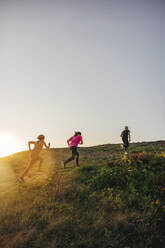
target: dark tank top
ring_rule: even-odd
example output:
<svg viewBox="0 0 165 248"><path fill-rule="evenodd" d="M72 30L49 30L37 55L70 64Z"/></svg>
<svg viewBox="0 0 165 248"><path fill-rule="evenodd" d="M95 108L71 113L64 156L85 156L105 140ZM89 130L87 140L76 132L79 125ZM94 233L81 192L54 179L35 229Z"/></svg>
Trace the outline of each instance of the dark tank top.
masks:
<svg viewBox="0 0 165 248"><path fill-rule="evenodd" d="M130 131L129 130L125 130L122 132L122 136L123 140L128 140L128 136Z"/></svg>

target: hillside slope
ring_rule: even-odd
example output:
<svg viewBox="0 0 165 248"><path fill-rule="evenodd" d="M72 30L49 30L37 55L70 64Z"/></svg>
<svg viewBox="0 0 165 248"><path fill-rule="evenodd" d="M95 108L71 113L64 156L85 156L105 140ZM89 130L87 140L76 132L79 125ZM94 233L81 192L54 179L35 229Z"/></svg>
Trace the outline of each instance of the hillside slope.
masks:
<svg viewBox="0 0 165 248"><path fill-rule="evenodd" d="M0 159L0 206L1 210L0 215L0 248L27 248L31 247L38 248L44 247L49 248L92 248L96 247L107 248L119 248L160 247L164 248L165 238L165 206L164 195L165 179L164 175L165 161L165 141L157 142L145 142L131 145L130 150L131 154L129 158L123 156L123 152L118 145L113 145L109 144L86 148L80 148L80 155L81 168L75 168L74 162L68 165L66 169L61 169L61 161L66 159L70 155L70 151L66 148L54 149L42 152L44 161L41 173L38 173L38 168L36 164L25 179L25 184L21 185L17 183L16 178L20 175L27 165L29 153L25 152L18 153L2 159Z"/></svg>

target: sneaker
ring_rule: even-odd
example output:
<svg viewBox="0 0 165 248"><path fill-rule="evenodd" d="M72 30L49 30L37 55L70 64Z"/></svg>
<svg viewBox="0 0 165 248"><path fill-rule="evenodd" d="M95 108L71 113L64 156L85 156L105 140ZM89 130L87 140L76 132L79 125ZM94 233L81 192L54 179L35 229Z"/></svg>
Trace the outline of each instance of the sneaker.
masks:
<svg viewBox="0 0 165 248"><path fill-rule="evenodd" d="M65 164L63 160L61 163L62 168L65 169Z"/></svg>
<svg viewBox="0 0 165 248"><path fill-rule="evenodd" d="M125 152L125 155L128 155L128 152Z"/></svg>
<svg viewBox="0 0 165 248"><path fill-rule="evenodd" d="M161 186L160 185L159 190L165 191L165 187Z"/></svg>
<svg viewBox="0 0 165 248"><path fill-rule="evenodd" d="M20 177L17 178L17 179L20 183L24 183L24 179Z"/></svg>

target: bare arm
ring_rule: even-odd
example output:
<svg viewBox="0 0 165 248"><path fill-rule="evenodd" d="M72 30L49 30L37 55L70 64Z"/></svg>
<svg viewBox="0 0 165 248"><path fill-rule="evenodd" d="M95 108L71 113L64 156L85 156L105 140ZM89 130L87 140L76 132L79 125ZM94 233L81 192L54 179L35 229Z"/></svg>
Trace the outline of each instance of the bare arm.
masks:
<svg viewBox="0 0 165 248"><path fill-rule="evenodd" d="M131 136L129 131L128 138L129 142L131 142Z"/></svg>
<svg viewBox="0 0 165 248"><path fill-rule="evenodd" d="M49 141L48 146L44 141L44 145L47 150L51 149L50 148L50 143Z"/></svg>
<svg viewBox="0 0 165 248"><path fill-rule="evenodd" d="M80 141L80 144L83 144L83 137Z"/></svg>
<svg viewBox="0 0 165 248"><path fill-rule="evenodd" d="M67 141L68 147L70 143L70 141L72 138L72 137L68 139Z"/></svg>
<svg viewBox="0 0 165 248"><path fill-rule="evenodd" d="M33 150L31 148L31 144L35 145L36 142L34 141L29 141L28 144L29 151Z"/></svg>

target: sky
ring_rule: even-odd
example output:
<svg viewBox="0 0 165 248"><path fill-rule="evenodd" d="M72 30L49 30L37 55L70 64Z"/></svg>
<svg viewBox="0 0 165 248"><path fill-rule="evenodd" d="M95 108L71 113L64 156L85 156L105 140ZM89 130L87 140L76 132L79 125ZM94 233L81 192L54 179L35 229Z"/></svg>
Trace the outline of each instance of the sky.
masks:
<svg viewBox="0 0 165 248"><path fill-rule="evenodd" d="M51 0L0 0L0 139L6 135L17 141L15 151L27 149L27 140L35 140L37 135L42 133L46 135L46 140L51 142L52 147L65 147L67 138L73 135L74 130L81 130L84 140L84 146L89 146L110 143L120 143L120 133L125 125L129 126L133 142L160 140L165 139L165 109L164 105L165 87L165 14L165 0Z"/></svg>

